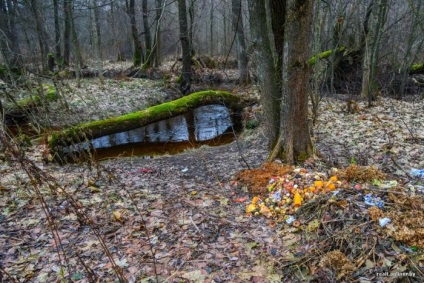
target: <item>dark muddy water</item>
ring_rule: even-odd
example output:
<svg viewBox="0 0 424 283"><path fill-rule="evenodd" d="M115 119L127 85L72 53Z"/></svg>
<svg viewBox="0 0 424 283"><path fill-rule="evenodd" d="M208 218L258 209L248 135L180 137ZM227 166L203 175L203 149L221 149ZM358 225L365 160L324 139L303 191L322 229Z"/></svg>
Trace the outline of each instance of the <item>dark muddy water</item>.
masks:
<svg viewBox="0 0 424 283"><path fill-rule="evenodd" d="M87 142L79 143L63 149L64 154L67 162L78 156L84 156L78 153L90 151L97 160L117 157L142 156L146 158L151 158L158 155L179 153L189 148L195 148L205 144L212 146L222 145L233 141L241 128L239 116L231 113L225 106L217 105L209 105L200 107L188 113L132 130L100 137Z"/></svg>

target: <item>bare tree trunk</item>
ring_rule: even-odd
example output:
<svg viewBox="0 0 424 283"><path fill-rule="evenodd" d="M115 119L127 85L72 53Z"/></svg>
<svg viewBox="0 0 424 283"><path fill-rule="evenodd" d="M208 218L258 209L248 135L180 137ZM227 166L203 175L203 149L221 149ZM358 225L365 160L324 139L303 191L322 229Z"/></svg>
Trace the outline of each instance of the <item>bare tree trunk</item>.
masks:
<svg viewBox="0 0 424 283"><path fill-rule="evenodd" d="M228 47L227 39L228 35L227 34L227 9L224 8L223 14L223 47L224 53L227 52L227 45ZM224 4L225 6L225 3Z"/></svg>
<svg viewBox="0 0 424 283"><path fill-rule="evenodd" d="M410 6L413 13L413 17L411 25L411 29L408 36L406 50L402 62L400 69L400 84L396 98L401 99L405 94L405 89L409 70L415 59L416 55L414 56L412 53L412 49L415 42L415 45L417 41L415 37L417 37L416 31L420 21L421 21L422 17L421 13L422 13L421 9L422 1L418 1L416 4L412 1L408 1ZM417 45L417 53L421 51L424 41L422 38Z"/></svg>
<svg viewBox="0 0 424 283"><path fill-rule="evenodd" d="M211 0L210 7L210 27L209 25L210 31L210 52L209 52L212 57L214 54L214 44L215 46L214 37L214 0Z"/></svg>
<svg viewBox="0 0 424 283"><path fill-rule="evenodd" d="M188 37L190 49L190 52L191 56L194 56L195 52L194 53L193 38L193 34L194 22L195 12L194 14L195 8L195 1L197 0L189 0L190 2L188 10L189 12L189 16L190 24L188 28Z"/></svg>
<svg viewBox="0 0 424 283"><path fill-rule="evenodd" d="M291 164L298 161L303 161L313 154L313 148L310 136L308 116L308 95L310 90L309 83L310 69L308 61L311 55L309 44L304 44L311 41L311 33L313 14L314 1L294 0L288 0L287 3L284 39L284 52L282 90L280 124L280 134L282 134L282 140L281 147L277 144L273 151L280 152L286 161Z"/></svg>
<svg viewBox="0 0 424 283"><path fill-rule="evenodd" d="M178 0L179 30L180 28L180 38L182 49L182 60L183 64L182 71L182 78L180 88L181 94L185 95L189 93L191 88L191 50L188 31L187 17L186 0Z"/></svg>
<svg viewBox="0 0 424 283"><path fill-rule="evenodd" d="M61 55L61 42L60 33L59 14L59 9L58 0L53 0L54 17L54 21L55 39L55 57L56 61L60 61Z"/></svg>
<svg viewBox="0 0 424 283"><path fill-rule="evenodd" d="M162 49L161 38L161 21L163 9L162 4L162 0L156 0L156 6L155 11L156 9L155 26L155 32L154 43L152 53L154 57L154 65L155 67L159 67L161 65L162 59L161 53Z"/></svg>
<svg viewBox="0 0 424 283"><path fill-rule="evenodd" d="M142 15L144 30L145 39L146 53L145 61L143 65L143 69L147 69L151 66L153 61L152 54L152 43L150 29L148 21L148 9L147 0L142 0L142 8L143 12Z"/></svg>
<svg viewBox="0 0 424 283"><path fill-rule="evenodd" d="M122 55L118 46L116 38L117 33L116 30L115 8L115 3L116 2L112 1L110 3L110 18L112 34L112 47L113 45L112 52L113 56L117 56L115 57L118 62L123 60Z"/></svg>
<svg viewBox="0 0 424 283"><path fill-rule="evenodd" d="M274 68L271 45L267 30L267 15L265 2L250 0L249 5L251 31L255 46L258 68L259 79L261 84L263 113L266 127L265 134L270 140L270 146L271 152L267 160L273 160L277 158L281 158L290 163L304 160L314 153L309 131L308 114L309 70L308 60L310 56L310 51L306 43L310 42L313 13L314 1L295 0L275 1L270 2L270 12L275 48L278 58L277 65L278 69ZM278 76L282 76L280 87Z"/></svg>
<svg viewBox="0 0 424 283"><path fill-rule="evenodd" d="M69 66L70 60L71 47L71 43L72 11L72 0L64 0L63 2L64 22L64 26L63 39L64 43L63 58L63 63L65 66Z"/></svg>
<svg viewBox="0 0 424 283"><path fill-rule="evenodd" d="M17 4L9 0L0 0L0 51L9 69L19 69L22 67L21 54L19 42L17 37L16 26L16 14Z"/></svg>
<svg viewBox="0 0 424 283"><path fill-rule="evenodd" d="M277 80L279 75L279 71L275 69L272 54L270 38L268 38L265 1L249 0L250 28L255 51L254 53L257 64L257 70L261 91L261 103L264 110L263 112L264 120L264 130L265 136L268 140L269 147L273 148L277 142L279 134L280 118L280 96Z"/></svg>
<svg viewBox="0 0 424 283"><path fill-rule="evenodd" d="M245 40L243 23L243 19L241 11L241 0L232 0L232 10L233 18L232 16L233 26L234 31L236 34L236 51L238 60L239 76L239 82L241 85L245 85L249 83L248 57L247 55L246 48Z"/></svg>
<svg viewBox="0 0 424 283"><path fill-rule="evenodd" d="M98 74L101 83L103 83L103 73L102 60L101 47L100 28L99 24L98 19L97 5L96 0L90 0L90 12L91 20L92 32L93 40L94 52L96 60L96 71Z"/></svg>
<svg viewBox="0 0 424 283"><path fill-rule="evenodd" d="M73 52L76 59L76 65L75 70L77 83L77 87L81 87L80 81L81 77L81 70L84 64L82 55L79 41L78 36L76 32L75 24L73 16L73 14L72 3L69 8L71 12L70 13L70 22L71 36L73 47Z"/></svg>
<svg viewBox="0 0 424 283"><path fill-rule="evenodd" d="M136 20L135 15L135 1L133 0L129 0L129 4L127 0L126 1L126 11L129 16L130 20L131 30L133 41L134 49L133 60L133 64L135 67L140 66L142 62L144 59L144 54L143 50L142 45L139 38Z"/></svg>
<svg viewBox="0 0 424 283"><path fill-rule="evenodd" d="M380 0L376 3L374 3L373 11L376 15L376 19L373 23L373 32L366 34L365 41L365 45L363 67L363 76L362 83L361 96L368 99L368 105L371 106L373 100L375 100L376 94L378 88L376 78L376 71L378 56L378 52L382 35L383 30L382 30L386 20L387 14L387 0ZM378 9L376 12L376 7Z"/></svg>
<svg viewBox="0 0 424 283"><path fill-rule="evenodd" d="M45 71L47 68L47 62L49 49L48 46L48 41L46 33L44 29L44 24L43 19L40 8L38 4L37 0L30 0L30 6L35 20L35 24L40 50L40 55L41 59L42 67Z"/></svg>
<svg viewBox="0 0 424 283"><path fill-rule="evenodd" d="M285 22L286 14L286 1L274 0L270 0L269 3L271 22L272 32L274 40L274 44L276 55L276 69L280 71L282 70L283 59L284 47ZM281 75L278 79L281 80ZM278 84L281 86L281 83Z"/></svg>

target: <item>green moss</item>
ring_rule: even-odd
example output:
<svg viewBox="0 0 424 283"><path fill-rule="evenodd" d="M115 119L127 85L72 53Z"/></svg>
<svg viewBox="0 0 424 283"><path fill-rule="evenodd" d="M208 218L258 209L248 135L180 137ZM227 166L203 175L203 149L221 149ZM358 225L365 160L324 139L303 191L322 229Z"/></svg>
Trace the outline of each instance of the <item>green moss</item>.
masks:
<svg viewBox="0 0 424 283"><path fill-rule="evenodd" d="M3 65L0 65L0 77L3 77L7 75L7 74L11 75L20 76L22 73L20 69L16 67L14 67L10 68L10 69Z"/></svg>
<svg viewBox="0 0 424 283"><path fill-rule="evenodd" d="M16 140L21 147L27 148L31 146L32 144L31 140L29 136L25 134L21 134L16 137Z"/></svg>
<svg viewBox="0 0 424 283"><path fill-rule="evenodd" d="M297 157L296 160L299 162L303 162L305 161L310 157L307 152L300 152Z"/></svg>
<svg viewBox="0 0 424 283"><path fill-rule="evenodd" d="M38 87L33 90L33 95L27 98L18 101L19 106L22 107L32 107L38 105L40 102L41 104L40 88ZM48 102L54 101L58 98L56 90L54 86L49 84L42 84L44 94L45 98Z"/></svg>
<svg viewBox="0 0 424 283"><path fill-rule="evenodd" d="M252 129L256 128L259 124L259 121L255 118L253 118L246 121L246 129Z"/></svg>
<svg viewBox="0 0 424 283"><path fill-rule="evenodd" d="M134 66L140 66L142 59L142 55L140 50L136 48L134 52L134 56L133 61Z"/></svg>
<svg viewBox="0 0 424 283"><path fill-rule="evenodd" d="M180 74L177 78L175 82L178 83L178 84L182 82L182 74Z"/></svg>
<svg viewBox="0 0 424 283"><path fill-rule="evenodd" d="M44 84L42 85L44 93L44 94L47 100L49 101L53 101L57 99L57 95L56 88L52 85L48 84Z"/></svg>
<svg viewBox="0 0 424 283"><path fill-rule="evenodd" d="M333 52L334 51L339 52L343 52L345 49L345 47L340 47L340 48L333 50L328 50L320 53L316 55L315 55L308 60L308 62L310 65L314 65L316 62L317 58L319 59L323 59L329 57Z"/></svg>
<svg viewBox="0 0 424 283"><path fill-rule="evenodd" d="M422 64L416 64L412 65L410 69L412 70L410 71L415 71L413 72L424 70L424 63L420 63Z"/></svg>

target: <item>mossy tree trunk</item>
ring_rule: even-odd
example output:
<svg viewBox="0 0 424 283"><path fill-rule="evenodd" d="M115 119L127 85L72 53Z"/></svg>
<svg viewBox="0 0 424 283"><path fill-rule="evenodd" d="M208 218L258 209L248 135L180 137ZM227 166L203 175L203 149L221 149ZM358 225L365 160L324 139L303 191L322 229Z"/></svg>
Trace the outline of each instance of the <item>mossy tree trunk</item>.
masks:
<svg viewBox="0 0 424 283"><path fill-rule="evenodd" d="M135 13L135 1L133 0L126 0L126 11L130 19L131 31L132 36L133 40L134 49L133 54L133 63L134 67L139 67L144 59L144 54L141 42L140 41L136 20Z"/></svg>

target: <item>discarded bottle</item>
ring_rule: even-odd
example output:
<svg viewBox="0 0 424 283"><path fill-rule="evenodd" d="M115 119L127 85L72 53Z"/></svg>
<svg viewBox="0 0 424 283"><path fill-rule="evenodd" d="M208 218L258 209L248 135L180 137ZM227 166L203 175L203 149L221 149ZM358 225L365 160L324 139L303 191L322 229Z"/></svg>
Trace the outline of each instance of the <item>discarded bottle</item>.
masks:
<svg viewBox="0 0 424 283"><path fill-rule="evenodd" d="M424 178L424 169L416 169L412 168L410 171L410 174L415 177L422 178Z"/></svg>

